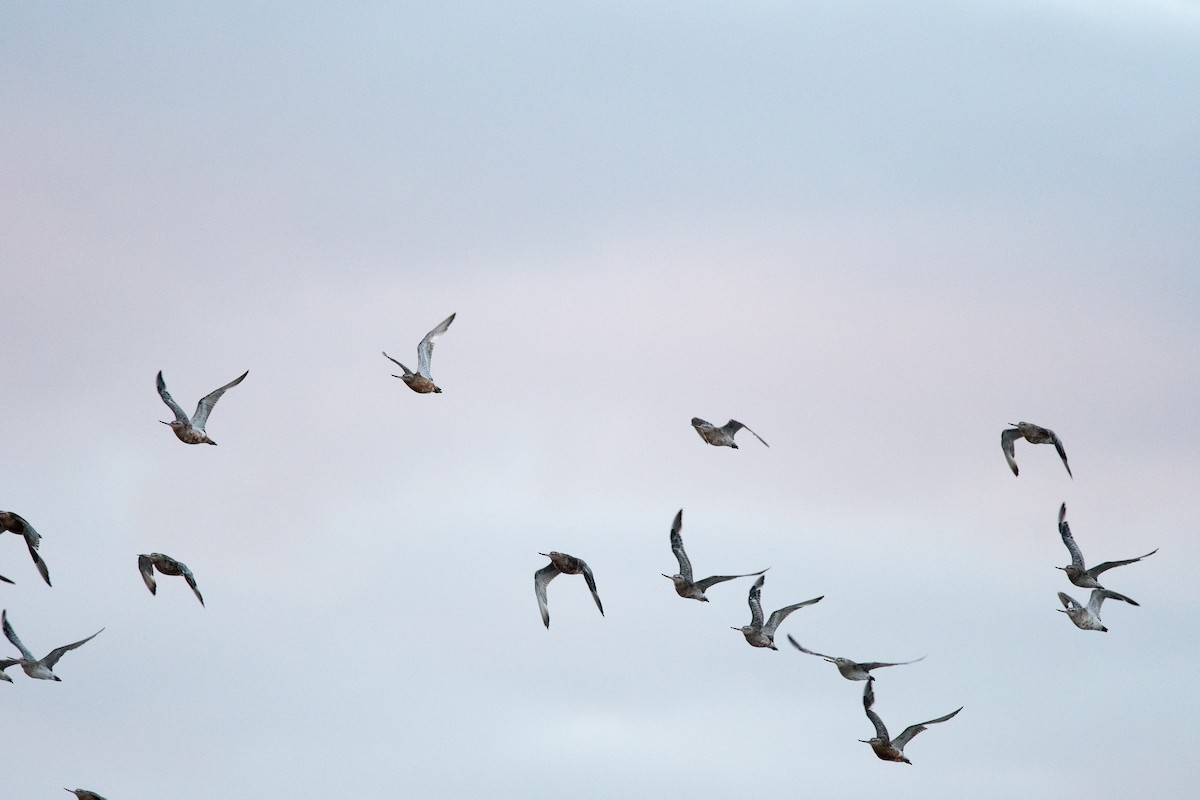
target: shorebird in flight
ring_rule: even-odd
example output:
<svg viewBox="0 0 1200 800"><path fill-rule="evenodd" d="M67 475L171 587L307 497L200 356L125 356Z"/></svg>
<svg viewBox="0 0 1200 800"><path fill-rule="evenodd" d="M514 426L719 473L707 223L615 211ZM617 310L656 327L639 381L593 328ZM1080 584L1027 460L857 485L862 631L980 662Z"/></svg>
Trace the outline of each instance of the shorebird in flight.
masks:
<svg viewBox="0 0 1200 800"><path fill-rule="evenodd" d="M846 658L829 656L806 649L801 645L789 634L788 639L792 645L802 652L822 658L827 661L836 665L839 672L844 678L856 681L874 679L869 673L873 669L885 667L915 663L925 658L923 657L907 662L856 662Z"/></svg>
<svg viewBox="0 0 1200 800"><path fill-rule="evenodd" d="M673 576L663 575L673 581L674 587L678 595L685 598L709 602L704 592L713 585L736 578L760 575L767 570L747 574L723 576L711 576L699 581L694 581L692 567L685 551L681 535L682 521L682 508L675 517L670 534L671 547L679 565L679 573Z"/></svg>
<svg viewBox="0 0 1200 800"><path fill-rule="evenodd" d="M204 605L203 597L198 589L192 572L184 563L160 553L152 553L148 555L142 553L138 557L138 567L145 584L152 594L156 594L156 583L154 575L155 568L162 574L172 576L183 576L199 601Z"/></svg>
<svg viewBox="0 0 1200 800"><path fill-rule="evenodd" d="M1109 598L1124 601L1134 605L1139 605L1128 598L1110 590L1097 588L1092 590L1086 607L1068 595L1062 592L1057 592L1059 599L1066 609L1055 609L1061 612L1066 613L1077 627L1083 630L1094 630L1102 632L1108 632L1107 628L1102 624L1100 617L1100 610L1104 600Z"/></svg>
<svg viewBox="0 0 1200 800"><path fill-rule="evenodd" d="M12 532L22 536L25 541L29 553L34 563L47 585L51 585L48 569L38 552L41 536L23 517L12 512L0 511L0 532ZM11 580L0 576L0 580L12 584Z"/></svg>
<svg viewBox="0 0 1200 800"><path fill-rule="evenodd" d="M734 442L734 437L737 432L744 428L758 438L766 446L770 447L759 435L740 422L731 419L725 425L718 427L697 417L691 419L691 424L704 441L714 446L727 446L738 450L738 445Z"/></svg>
<svg viewBox="0 0 1200 800"><path fill-rule="evenodd" d="M417 347L418 361L418 368L415 374L405 365L383 352L384 356L401 368L404 375L392 375L404 381L409 388L418 393L441 393L442 391L431 379L430 364L435 340L445 333L455 317L456 313L450 316L426 334Z"/></svg>
<svg viewBox="0 0 1200 800"><path fill-rule="evenodd" d="M870 745L879 759L911 764L910 760L902 753L907 743L930 725L946 721L954 717L961 711L962 707L942 717L910 726L894 739L890 739L886 728L882 720L872 709L874 702L873 679L869 677L864 691L863 702L865 713L875 727L876 736L869 740L858 740Z"/></svg>
<svg viewBox="0 0 1200 800"><path fill-rule="evenodd" d="M566 574L570 575L582 573L601 614L604 615L602 604L598 595L593 573L586 563L580 559L561 552L538 553L549 558L552 563L535 572L535 591L540 612L545 626L549 628L549 615L547 603L547 586L558 574Z"/></svg>
<svg viewBox="0 0 1200 800"><path fill-rule="evenodd" d="M7 619L6 609L0 612L0 624L6 637L21 653L22 657L14 662L20 665L25 672L30 678L46 680L61 681L51 670L66 652L79 647L93 638L105 629L103 629L82 640L56 648L40 660L34 658L31 652L23 645Z"/></svg>
<svg viewBox="0 0 1200 800"><path fill-rule="evenodd" d="M65 789L67 791L75 794L78 800L107 800L100 795L88 790L78 789L73 790Z"/></svg>
<svg viewBox="0 0 1200 800"><path fill-rule="evenodd" d="M1019 474L1015 458L1014 442L1021 437L1032 444L1053 443L1069 475L1073 478L1062 442L1053 431L1027 422L1015 423L1015 428L1003 430L1001 436L1002 449L1008 464L1015 475Z"/></svg>
<svg viewBox="0 0 1200 800"><path fill-rule="evenodd" d="M1070 552L1072 563L1065 567L1055 567L1065 572L1071 583L1082 588L1105 589L1098 581L1098 575L1112 568L1137 562L1157 552L1157 549L1136 558L1104 562L1086 570L1082 553L1072 536L1069 526L1065 518L1066 508L1064 502L1060 509L1058 527L1063 542ZM1122 600L1136 606L1140 605L1129 598L1110 591L1111 598Z"/></svg>
<svg viewBox="0 0 1200 800"><path fill-rule="evenodd" d="M180 406L175 402L167 391L162 371L158 372L156 383L158 392L163 401L175 415L175 420L170 422L160 421L170 426L178 439L188 444L218 444L209 438L205 430L205 424L215 404L225 391L241 383L248 374L248 370L237 378L202 398L197 405L194 415L189 419Z"/></svg>
<svg viewBox="0 0 1200 800"><path fill-rule="evenodd" d="M765 624L760 598L762 588L766 577L761 575L750 589L748 602L752 613L751 624L740 627L733 627L733 629L742 632L747 642L753 646L779 650L774 643L774 635L779 625L794 611L805 606L819 602L824 597L821 596L782 608L773 612Z"/></svg>

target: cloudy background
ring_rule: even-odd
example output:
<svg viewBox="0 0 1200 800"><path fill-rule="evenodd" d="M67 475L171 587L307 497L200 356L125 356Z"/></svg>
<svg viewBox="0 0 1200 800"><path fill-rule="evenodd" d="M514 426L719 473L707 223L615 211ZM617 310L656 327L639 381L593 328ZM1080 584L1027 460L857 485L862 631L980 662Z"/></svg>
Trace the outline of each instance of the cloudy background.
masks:
<svg viewBox="0 0 1200 800"><path fill-rule="evenodd" d="M1200 395L1200 8L1182 0L912 2L312 4L286 3L10 3L0 16L0 504L38 527L55 587L42 585L17 536L0 536L0 600L36 655L106 628L56 668L63 681L0 684L5 740L0 795L27 800L82 785L115 800L162 798L821 797L1015 798L1187 796L1200 777L1189 748L1197 713ZM677 509L699 575L770 568L762 599L769 610L824 594L781 626L779 653L751 648L730 627L747 623L746 580L716 586L707 605L679 599L659 573L676 572L667 533ZM1078 631L1057 611L1056 590L1087 598L1053 568L1069 561L1054 524L1062 501L1088 563L1160 552L1105 579L1143 605L1106 604L1107 634ZM789 632L811 649L866 660L927 659L879 673L876 709L892 730L966 707L910 744L911 767L876 760L858 684L785 644ZM251 375L221 400L207 426L220 447L186 447L156 421L171 418L153 388L158 369L183 407L247 369ZM550 548L587 559L608 612L602 619L578 576L550 585L551 630L542 628L530 584ZM411 364L419 338L452 311L459 316L434 353L441 395L417 396L395 379L381 349ZM1018 479L999 451L1000 429L1021 419L1056 429L1072 461L1072 481L1050 447L1017 442ZM209 604L202 609L180 579L163 578L153 598L137 576L136 555L157 550L189 563ZM749 423L771 447L708 448L687 425L692 416Z"/></svg>

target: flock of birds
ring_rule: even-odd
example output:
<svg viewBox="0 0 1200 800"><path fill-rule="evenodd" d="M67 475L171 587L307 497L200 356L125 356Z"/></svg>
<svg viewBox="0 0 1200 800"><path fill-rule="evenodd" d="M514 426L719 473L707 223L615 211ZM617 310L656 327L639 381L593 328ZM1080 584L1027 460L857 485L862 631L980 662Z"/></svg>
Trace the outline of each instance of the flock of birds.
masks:
<svg viewBox="0 0 1200 800"><path fill-rule="evenodd" d="M682 539L682 508L673 519L669 541L679 569L677 574L667 576L679 597L708 603L707 591L717 584L741 578L758 577L749 590L750 623L736 628L751 646L776 650L775 634L786 618L798 609L820 602L824 595L780 608L765 617L760 600L767 569L749 573L710 576L697 581ZM1072 584L1092 591L1086 607L1062 591L1057 594L1073 624L1084 630L1107 631L1100 618L1101 605L1107 598L1138 606L1137 601L1101 586L1098 577L1112 568L1134 563L1156 553L1158 549L1134 558L1104 562L1088 569L1067 523L1065 502L1057 516L1060 535L1071 556L1071 563L1062 569ZM963 707L940 717L912 725L893 739L874 708L875 699L873 670L917 662L860 662L810 651L789 635L789 642L799 651L833 663L844 679L866 682L862 706L877 735L861 742L869 744L879 759L911 763L904 753L905 745L929 726L953 719ZM168 423L177 438L187 444L216 444L204 429L215 405L225 392L243 382L248 371L202 398L190 418L170 395L161 370L156 379L157 392L176 418ZM7 639L19 652L21 657L0 659L0 680L13 682L5 670L18 664L29 678L57 681L62 680L52 671L64 654L82 646L103 631L54 649L38 660L22 642L11 625L5 609L0 612L0 624ZM556 576L582 574L601 616L604 612L593 572L583 559L560 552L539 553L551 562L534 573L534 591L542 621L549 629L548 586ZM456 315L452 314L424 336L417 348L418 362L415 372L384 352L384 356L401 368L400 378L413 391L422 394L443 392L432 380L430 368L435 341L448 330ZM1001 432L1002 452L1014 475L1020 475L1015 458L1015 443L1019 438L1033 444L1053 443L1068 473L1072 476L1063 444L1054 431L1022 421ZM203 607L204 601L191 570L181 561L160 553L138 554L138 571L151 594L158 593L154 573L183 578ZM14 512L0 511L0 532L11 532L23 537L32 561L47 585L51 585L48 567L39 554L41 536L24 518ZM759 435L735 419L719 427L697 417L690 423L706 444L737 449L735 435L744 428L769 447ZM66 789L80 800L105 800L100 795L85 789ZM0 581L14 583L2 575Z"/></svg>

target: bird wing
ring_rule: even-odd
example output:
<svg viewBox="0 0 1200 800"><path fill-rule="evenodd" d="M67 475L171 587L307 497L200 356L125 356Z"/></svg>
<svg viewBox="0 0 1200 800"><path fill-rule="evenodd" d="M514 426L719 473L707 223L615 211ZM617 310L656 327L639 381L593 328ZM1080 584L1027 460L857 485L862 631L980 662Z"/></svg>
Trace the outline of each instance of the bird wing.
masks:
<svg viewBox="0 0 1200 800"><path fill-rule="evenodd" d="M1063 542L1069 551L1072 559L1072 566L1081 571L1085 570L1085 563L1082 554L1073 537L1065 517L1066 509L1064 502L1060 508L1058 527Z"/></svg>
<svg viewBox="0 0 1200 800"><path fill-rule="evenodd" d="M765 569L754 573L724 576L710 576L693 584L702 592L706 591L707 589L716 584L741 577L750 577L765 574Z"/></svg>
<svg viewBox="0 0 1200 800"><path fill-rule="evenodd" d="M15 585L13 581L1 575L0 576L0 582L3 582Z"/></svg>
<svg viewBox="0 0 1200 800"><path fill-rule="evenodd" d="M25 519L18 514L11 512L0 512L0 517L4 518L4 524L0 529L15 533L24 537L28 545L33 548L39 547L41 536Z"/></svg>
<svg viewBox="0 0 1200 800"><path fill-rule="evenodd" d="M725 430L732 438L738 430L744 428L758 438L765 446L769 446L758 434L740 422L730 419L722 429Z"/></svg>
<svg viewBox="0 0 1200 800"><path fill-rule="evenodd" d="M52 669L65 653L69 651L77 648L89 641L105 629L103 628L85 639L66 645L56 648L40 661L46 668Z"/></svg>
<svg viewBox="0 0 1200 800"><path fill-rule="evenodd" d="M1021 437L1021 433L1017 428L1003 430L1001 434L1001 441L1002 447L1006 460L1014 475L1019 475L1018 467L1015 461L1015 453L1014 444L1015 440Z"/></svg>
<svg viewBox="0 0 1200 800"><path fill-rule="evenodd" d="M417 347L418 357L418 374L431 379L430 367L432 352L436 339L446 332L451 323L455 319L456 313L454 313L425 335Z"/></svg>
<svg viewBox="0 0 1200 800"><path fill-rule="evenodd" d="M689 558L685 552L681 534L682 522L682 508L674 519L670 534L670 541L672 550L678 562L680 575L686 580L691 582L693 578L693 573Z"/></svg>
<svg viewBox="0 0 1200 800"><path fill-rule="evenodd" d="M156 594L156 582L153 574L154 570L152 559L147 555L142 554L138 556L138 569L147 587L152 594Z"/></svg>
<svg viewBox="0 0 1200 800"><path fill-rule="evenodd" d="M1112 568L1137 562L1157 552L1157 547L1156 550L1135 558L1113 561L1104 562L1087 570L1088 574L1094 577Z"/></svg>
<svg viewBox="0 0 1200 800"><path fill-rule="evenodd" d="M204 607L204 600L199 590L198 590L194 576L190 569L186 567L187 566L181 563L179 565L182 574L193 592Z"/></svg>
<svg viewBox="0 0 1200 800"><path fill-rule="evenodd" d="M28 551L34 563L47 585L51 585L51 582L47 566L39 554L34 543L27 539L26 540Z"/></svg>
<svg viewBox="0 0 1200 800"><path fill-rule="evenodd" d="M753 585L749 591L748 602L752 615L750 626L757 629L761 629L763 622L763 614L761 604L761 588L765 582L765 578L761 576Z"/></svg>
<svg viewBox="0 0 1200 800"><path fill-rule="evenodd" d="M911 739L924 730L930 725L946 721L957 715L962 710L962 706L960 708L948 714L938 718L909 726L890 744L898 750L903 751L904 747Z"/></svg>
<svg viewBox="0 0 1200 800"><path fill-rule="evenodd" d="M1089 612L1099 617L1101 607L1105 598L1110 597L1115 594L1104 589L1093 589L1089 597L1087 608Z"/></svg>
<svg viewBox="0 0 1200 800"><path fill-rule="evenodd" d="M406 376L410 376L414 374L410 369L397 360L389 356L383 351L383 355L401 368ZM400 376L393 376L396 377L402 377Z"/></svg>
<svg viewBox="0 0 1200 800"><path fill-rule="evenodd" d="M0 612L0 624L5 635L14 646L21 652L24 659L30 661L36 661L31 652L26 648L18 637L7 619L6 609Z"/></svg>
<svg viewBox="0 0 1200 800"><path fill-rule="evenodd" d="M868 672L874 669L892 666L909 664L918 662L924 659L925 655L920 658L906 662L858 662L858 666L863 670Z"/></svg>
<svg viewBox="0 0 1200 800"><path fill-rule="evenodd" d="M1082 608L1082 606L1073 598L1060 591L1056 594L1064 607L1069 611L1075 608Z"/></svg>
<svg viewBox="0 0 1200 800"><path fill-rule="evenodd" d="M225 391L241 383L248 374L248 370L239 377L203 397L199 402L192 420L192 424L203 431L207 420L215 404Z"/></svg>
<svg viewBox="0 0 1200 800"><path fill-rule="evenodd" d="M891 742L886 727L881 719L872 709L875 699L873 689L873 679L869 678L866 683L863 698L863 704L866 715L873 724L875 728L877 736L885 742Z"/></svg>
<svg viewBox="0 0 1200 800"><path fill-rule="evenodd" d="M834 657L812 651L805 648L801 645L789 634L787 638L793 646L802 652L812 655L831 660L835 659Z"/></svg>
<svg viewBox="0 0 1200 800"><path fill-rule="evenodd" d="M602 604L598 594L593 573L586 563L579 559L582 573L597 606L603 617L604 614Z"/></svg>
<svg viewBox="0 0 1200 800"><path fill-rule="evenodd" d="M1105 598L1123 601L1135 606L1140 606L1140 604L1127 596L1105 589Z"/></svg>
<svg viewBox="0 0 1200 800"><path fill-rule="evenodd" d="M763 633L769 636L773 635L778 626L794 611L805 606L819 602L824 596L820 596L815 598L808 600L779 609L773 612L763 629Z"/></svg>
<svg viewBox="0 0 1200 800"><path fill-rule="evenodd" d="M158 392L161 398L174 414L177 422L189 425L191 421L180 406L176 403L168 392L166 386L161 369L157 376L156 383Z"/></svg>
<svg viewBox="0 0 1200 800"><path fill-rule="evenodd" d="M1050 436L1050 440L1054 445L1070 477L1073 477L1062 442L1054 432L1049 432Z"/></svg>
<svg viewBox="0 0 1200 800"><path fill-rule="evenodd" d="M548 585L559 573L558 569L552 563L535 572L535 594L537 598L539 609L544 623L547 628L549 627L549 615L548 611L546 590Z"/></svg>

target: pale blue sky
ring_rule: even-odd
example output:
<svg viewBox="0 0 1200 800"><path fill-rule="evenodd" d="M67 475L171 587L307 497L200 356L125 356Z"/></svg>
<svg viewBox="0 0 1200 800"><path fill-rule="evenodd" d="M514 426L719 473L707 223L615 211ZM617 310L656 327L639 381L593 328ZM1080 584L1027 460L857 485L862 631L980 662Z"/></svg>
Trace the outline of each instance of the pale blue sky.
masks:
<svg viewBox="0 0 1200 800"><path fill-rule="evenodd" d="M0 14L0 371L0 504L38 527L55 587L42 585L17 537L0 535L0 603L35 652L107 630L59 663L60 684L15 677L0 693L9 731L0 797L39 798L81 785L113 799L301 797L796 797L1023 798L1185 796L1200 779L1183 746L1197 709L1187 682L1200 655L1198 543L1200 303L1200 13L1193 2L483 4L331 7L291 4L17 4ZM908 746L913 767L879 762L859 739L872 736L857 684L796 650L756 651L728 628L748 622L747 580L716 586L707 605L679 599L659 573L675 572L667 531L680 506L691 559L703 574L770 568L763 595L768 610L824 593L780 628L815 650L865 659L925 661L880 673L876 708L892 730L966 706ZM1067 556L1054 524L1062 501L1089 562L1160 552L1105 582L1143 605L1106 604L1107 635L1078 631L1056 610ZM185 447L157 422L170 414L153 390L158 369L183 407L249 368L211 416L215 448ZM576 554L592 564L608 616L600 618L578 577L550 585L551 631L543 630L530 584L548 548ZM437 397L408 392L379 351L410 360L420 336L453 311L459 315L434 354ZM1051 448L1018 443L1019 479L1004 465L999 430L1022 418L1057 430L1072 461L1071 481ZM158 550L190 564L209 606L166 577L153 598L136 575L136 554ZM690 417L743 420L772 445L710 449L688 427Z"/></svg>

